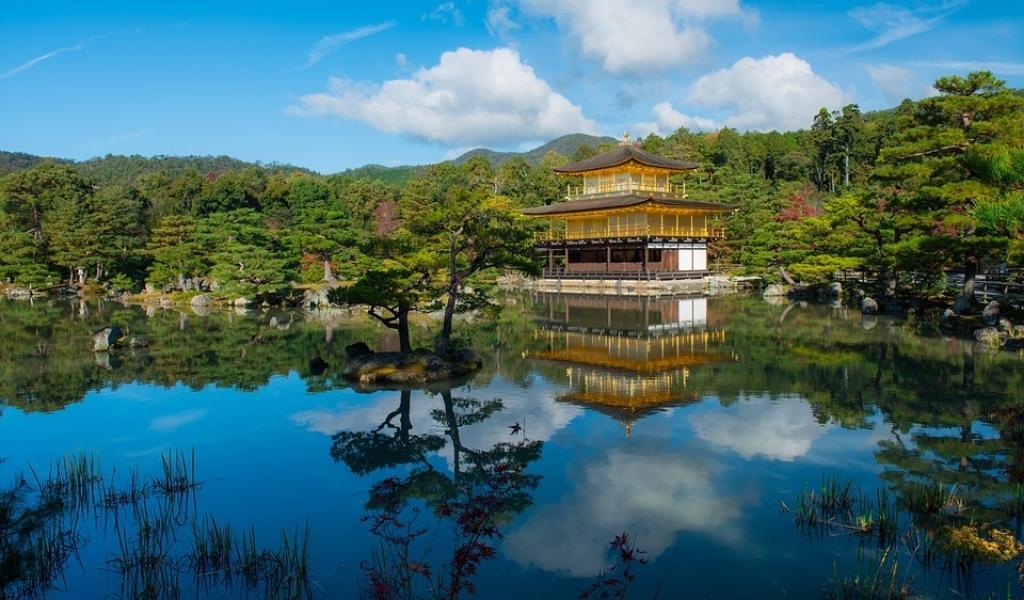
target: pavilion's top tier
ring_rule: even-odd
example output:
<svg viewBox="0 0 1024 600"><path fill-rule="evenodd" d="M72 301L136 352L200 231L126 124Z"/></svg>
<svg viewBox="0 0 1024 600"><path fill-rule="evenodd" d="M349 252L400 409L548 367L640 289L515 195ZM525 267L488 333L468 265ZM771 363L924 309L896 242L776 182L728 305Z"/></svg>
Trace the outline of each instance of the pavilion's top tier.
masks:
<svg viewBox="0 0 1024 600"><path fill-rule="evenodd" d="M627 142L609 151L587 159L571 163L554 169L556 173L579 178L578 184L568 184L566 198L570 199L638 194L645 194L657 197L686 198L685 186L672 185L669 181L670 175L699 168L699 163L665 158L647 152Z"/></svg>
<svg viewBox="0 0 1024 600"><path fill-rule="evenodd" d="M699 163L665 158L647 152L629 143L624 143L611 150L590 158L568 164L561 167L553 168L555 172L567 175L599 175L604 171L621 173L630 171L668 174L693 170L699 167Z"/></svg>

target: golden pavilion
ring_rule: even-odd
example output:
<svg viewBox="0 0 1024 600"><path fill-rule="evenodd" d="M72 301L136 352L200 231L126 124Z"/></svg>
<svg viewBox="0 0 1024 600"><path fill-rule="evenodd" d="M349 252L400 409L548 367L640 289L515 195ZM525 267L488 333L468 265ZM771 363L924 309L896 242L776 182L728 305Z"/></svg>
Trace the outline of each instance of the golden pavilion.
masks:
<svg viewBox="0 0 1024 600"><path fill-rule="evenodd" d="M688 279L704 277L708 269L707 247L710 240L724 236L724 231L713 226L713 216L735 210L731 205L689 199L684 185L670 183L671 176L696 170L698 163L669 159L651 154L630 143L627 133L622 144L611 151L554 169L557 173L571 178L564 201L524 210L523 214L548 220L548 229L540 234L535 248L547 256L543 276L547 279Z"/></svg>

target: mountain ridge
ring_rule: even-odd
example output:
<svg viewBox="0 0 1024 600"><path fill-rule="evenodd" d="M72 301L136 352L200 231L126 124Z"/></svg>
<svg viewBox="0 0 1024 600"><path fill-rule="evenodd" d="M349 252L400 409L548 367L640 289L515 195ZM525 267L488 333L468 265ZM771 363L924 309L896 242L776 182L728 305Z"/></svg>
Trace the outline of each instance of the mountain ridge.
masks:
<svg viewBox="0 0 1024 600"><path fill-rule="evenodd" d="M616 144L619 140L606 136L596 136L580 133L562 135L526 152L509 152L497 151L482 147L469 150L451 161L457 164L461 164L474 157L480 156L486 159L494 166L498 166L502 163L516 157L521 157L532 166L536 166L544 156L551 150L570 157L577 151L580 146L590 146L596 148L603 144Z"/></svg>
<svg viewBox="0 0 1024 600"><path fill-rule="evenodd" d="M191 167L204 175L252 167L283 173L301 172L312 173L309 169L286 164L246 161L225 155L158 155L152 156L108 154L83 160L76 160L50 156L42 156L21 152L0 150L0 176L16 171L27 169L44 162L52 162L69 165L103 183L115 181L133 181L139 176L158 171L177 172ZM452 160L456 164L461 164L475 157L483 157L495 166L517 157L536 167L547 153L553 151L571 158L581 146L597 147L618 142L614 138L576 133L561 136L524 152L498 151L480 147L470 150ZM370 163L361 166L323 175L342 175L365 179L373 179L403 186L415 173L429 165L407 165L387 166Z"/></svg>

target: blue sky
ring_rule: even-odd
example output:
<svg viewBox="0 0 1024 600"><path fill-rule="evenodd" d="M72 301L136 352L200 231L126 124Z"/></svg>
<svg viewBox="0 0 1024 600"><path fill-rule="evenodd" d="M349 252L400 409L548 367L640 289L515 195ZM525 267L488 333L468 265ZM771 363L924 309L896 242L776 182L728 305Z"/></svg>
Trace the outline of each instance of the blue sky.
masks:
<svg viewBox="0 0 1024 600"><path fill-rule="evenodd" d="M104 154L226 154L247 160L286 162L327 173L368 163L401 164L433 162L479 145L505 149L526 149L560 134L578 131L615 135L671 132L677 127L771 130L807 126L817 109L855 102L867 111L928 94L936 76L987 67L1014 86L1024 86L1024 1L947 0L872 2L691 0L469 0L409 2L107 2L2 0L0 27L0 149L81 159Z"/></svg>

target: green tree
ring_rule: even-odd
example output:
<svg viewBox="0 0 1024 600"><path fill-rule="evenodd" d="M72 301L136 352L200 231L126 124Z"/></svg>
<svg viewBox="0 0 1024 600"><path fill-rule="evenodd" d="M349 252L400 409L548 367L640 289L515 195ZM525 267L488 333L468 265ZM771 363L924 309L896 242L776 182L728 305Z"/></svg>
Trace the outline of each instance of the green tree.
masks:
<svg viewBox="0 0 1024 600"><path fill-rule="evenodd" d="M330 292L331 301L343 304L367 306L369 315L387 327L396 330L399 336L400 352L407 353L412 351L409 322L409 314L419 308L428 300L428 289L429 274L415 272L393 263L377 268L370 268L362 273L350 286L337 288Z"/></svg>
<svg viewBox="0 0 1024 600"><path fill-rule="evenodd" d="M360 238L360 232L354 229L347 214L338 206L320 205L305 209L300 212L294 224L285 234L290 244L294 246L300 255L314 256L322 265L322 280L330 284L336 281L334 263L342 259L347 266L354 259ZM346 266L346 272L351 276L352 267Z"/></svg>
<svg viewBox="0 0 1024 600"><path fill-rule="evenodd" d="M819 191L834 190L834 178L830 176L830 162L834 149L832 131L834 123L831 113L825 108L821 108L814 118L811 129L809 142L815 147L814 181Z"/></svg>
<svg viewBox="0 0 1024 600"><path fill-rule="evenodd" d="M569 163L568 157L554 151L548 151L541 159L538 164L538 168L535 174L537 178L537 192L542 204L549 204L559 201L565 197L565 181L552 170Z"/></svg>
<svg viewBox="0 0 1024 600"><path fill-rule="evenodd" d="M1024 152L1011 134L1007 139L971 148L965 157L969 168L992 192L989 197L978 200L972 208L971 213L984 234L1005 236L1008 240L1007 250L1004 258L1009 261L1024 262Z"/></svg>
<svg viewBox="0 0 1024 600"><path fill-rule="evenodd" d="M532 227L507 198L493 196L480 189L475 190L456 185L446 189L442 186L433 188L434 194L426 195L409 194L403 197L402 214L404 226L421 244L418 251L424 263L432 263L439 275L436 280L446 298L441 330L437 339L437 353L446 355L450 349L453 318L461 300L469 306L478 306L487 299L481 282L470 296L464 296L465 288L477 274L490 270L512 269L536 273L537 261L532 245L533 235Z"/></svg>
<svg viewBox="0 0 1024 600"><path fill-rule="evenodd" d="M143 222L144 202L134 189L119 185L113 185L86 196L65 199L56 203L46 215L46 224L50 232L50 254L54 262L77 274L79 283L84 284L89 276L101 282L110 272L129 272L144 243L145 230Z"/></svg>
<svg viewBox="0 0 1024 600"><path fill-rule="evenodd" d="M60 226L53 227L52 213L59 207L77 206L93 193L93 186L70 166L51 163L43 163L30 169L13 173L0 180L0 212L6 215L5 228L8 233L7 242L20 258L23 270L30 256L32 263L45 266L53 261L50 253L51 233L61 233ZM81 224L76 220L70 220L65 227L76 228ZM69 279L74 274L69 271Z"/></svg>
<svg viewBox="0 0 1024 600"><path fill-rule="evenodd" d="M10 216L0 212L0 280L9 281L23 285L31 289L51 285L60 278L47 267L39 245L33 233L19 230L15 227Z"/></svg>
<svg viewBox="0 0 1024 600"><path fill-rule="evenodd" d="M988 72L974 72L965 77L942 77L934 85L941 95L921 100L913 111L899 121L899 133L881 151L874 175L881 188L872 204L874 209L893 215L890 234L897 268L931 271L962 265L967 274L967 287L972 286L979 259L1005 251L1008 241L1005 235L997 235L980 227L972 215L976 206L1001 200L1012 187L1002 185L997 170L979 169L1006 148L1019 148L1024 141L1024 98L1006 88L1004 83Z"/></svg>
<svg viewBox="0 0 1024 600"><path fill-rule="evenodd" d="M295 278L296 259L286 252L280 238L265 227L259 214L251 209L240 209L235 211L216 213L199 222L198 239L201 245L210 249L210 277L219 284L222 293L245 295L281 294Z"/></svg>
<svg viewBox="0 0 1024 600"><path fill-rule="evenodd" d="M193 213L199 216L206 216L219 212L225 212L243 209L257 209L259 205L259 198L266 185L266 175L262 170L253 167L240 171L228 171L219 175L210 177L203 189L202 195L195 200L192 207Z"/></svg>
<svg viewBox="0 0 1024 600"><path fill-rule="evenodd" d="M145 252L152 260L148 280L153 283L161 286L174 281L178 288L183 290L185 286L184 279L204 275L208 269L207 255L209 250L202 246L198 238L197 224L195 218L188 214L164 216L152 231Z"/></svg>
<svg viewBox="0 0 1024 600"><path fill-rule="evenodd" d="M835 119L832 135L832 144L835 150L841 158L841 169L844 187L849 187L851 183L851 170L856 168L856 165L851 166L851 161L858 162L865 157L865 153L869 150L866 122L856 103L844 107Z"/></svg>
<svg viewBox="0 0 1024 600"><path fill-rule="evenodd" d="M353 227L365 233L371 233L374 229L376 212L381 205L396 202L399 196L399 189L392 185L380 181L361 179L353 180L340 176L333 176L328 181L334 190L333 194L338 200L344 212L348 215Z"/></svg>

